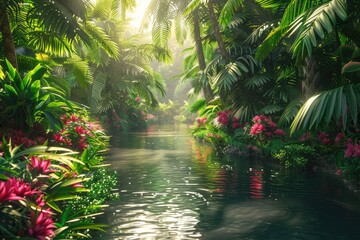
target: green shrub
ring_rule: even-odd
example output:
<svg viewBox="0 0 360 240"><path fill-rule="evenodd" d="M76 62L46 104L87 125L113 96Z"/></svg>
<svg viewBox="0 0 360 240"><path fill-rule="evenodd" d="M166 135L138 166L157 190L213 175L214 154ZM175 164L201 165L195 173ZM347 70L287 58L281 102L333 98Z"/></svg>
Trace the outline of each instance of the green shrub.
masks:
<svg viewBox="0 0 360 240"><path fill-rule="evenodd" d="M310 146L308 146L304 144L290 144L292 145L287 145L277 153L273 154L274 158L280 160L281 163L284 164L286 168L299 168L303 169L309 166L312 158L313 159L315 157L316 153L314 148Z"/></svg>

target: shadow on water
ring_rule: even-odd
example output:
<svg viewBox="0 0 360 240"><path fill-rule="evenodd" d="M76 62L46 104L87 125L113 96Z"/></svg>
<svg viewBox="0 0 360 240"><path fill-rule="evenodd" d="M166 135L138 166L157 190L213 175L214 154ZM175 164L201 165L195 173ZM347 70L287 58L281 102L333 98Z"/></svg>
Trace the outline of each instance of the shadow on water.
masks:
<svg viewBox="0 0 360 240"><path fill-rule="evenodd" d="M195 142L188 133L189 129L183 126L152 126L143 132L134 132L115 137L107 160L118 173L120 199L112 203L100 221L110 225L108 232L94 239L310 239L357 239L359 234L358 225L360 218L359 197L344 187L342 183L332 176L317 172L297 173L290 173L269 162L242 156L217 156L208 145Z"/></svg>

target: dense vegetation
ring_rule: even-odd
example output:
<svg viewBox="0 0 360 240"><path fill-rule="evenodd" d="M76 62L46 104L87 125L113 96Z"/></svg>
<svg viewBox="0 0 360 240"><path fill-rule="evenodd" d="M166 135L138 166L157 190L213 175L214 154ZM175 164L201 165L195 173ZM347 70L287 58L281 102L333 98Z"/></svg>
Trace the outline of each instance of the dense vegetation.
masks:
<svg viewBox="0 0 360 240"><path fill-rule="evenodd" d="M0 156L0 236L4 238L32 238L39 239L90 238L93 230L102 230L105 226L94 223L93 217L100 213L106 202L115 197L111 189L116 185L116 176L103 165L103 153L107 148L109 138L100 123L113 134L124 129L144 126L151 121L171 119L178 114L182 120L191 120L190 114L197 114L193 131L194 136L209 142L220 151L270 155L289 168L312 168L316 166L327 166L357 183L360 179L360 144L359 140L360 72L360 3L356 0L151 0L143 20L143 33L134 34L128 28L128 15L136 5L136 0L76 0L72 1L54 0L0 0L0 112ZM185 44L182 74L175 73L176 82L170 82L170 68L155 68L154 63L179 63L178 53L168 44L171 38L176 39L178 45ZM184 92L183 86L189 86L189 101L184 105L175 98L160 102L168 88L175 85L178 89L171 89L171 93Z"/></svg>

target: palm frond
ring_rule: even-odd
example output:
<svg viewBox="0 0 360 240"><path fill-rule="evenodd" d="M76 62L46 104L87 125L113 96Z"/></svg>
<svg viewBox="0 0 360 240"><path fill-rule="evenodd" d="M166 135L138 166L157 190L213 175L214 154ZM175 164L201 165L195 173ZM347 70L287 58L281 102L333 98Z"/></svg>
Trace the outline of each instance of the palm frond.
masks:
<svg viewBox="0 0 360 240"><path fill-rule="evenodd" d="M195 9L199 7L199 6L202 1L203 0L192 0L187 6L183 12L184 17L185 16L189 16Z"/></svg>
<svg viewBox="0 0 360 240"><path fill-rule="evenodd" d="M267 105L258 111L260 113L266 114L270 115L278 113L282 111L283 111L284 108L278 104L269 104Z"/></svg>
<svg viewBox="0 0 360 240"><path fill-rule="evenodd" d="M246 79L244 83L244 85L247 89L251 89L253 90L263 86L268 83L272 80L271 76L267 74L263 74L259 73L257 74L255 74L249 78Z"/></svg>
<svg viewBox="0 0 360 240"><path fill-rule="evenodd" d="M55 57L61 57L70 56L74 49L73 48L71 44L67 39L63 38L57 38L59 37L48 32L40 31L33 31L28 34L28 46L31 48L44 53L50 54Z"/></svg>
<svg viewBox="0 0 360 240"><path fill-rule="evenodd" d="M230 62L222 69L220 71L215 77L214 79L214 83L218 86L221 91L229 91L234 83L236 82L238 78L241 74L241 72L237 64L232 62Z"/></svg>
<svg viewBox="0 0 360 240"><path fill-rule="evenodd" d="M302 127L304 129L310 129L318 127L322 124L327 125L331 122L342 125L344 129L347 125L347 119L349 115L354 125L358 125L358 109L360 105L360 84L350 84L343 86L337 88L322 92L312 97L306 101L297 114L291 125L291 134Z"/></svg>
<svg viewBox="0 0 360 240"><path fill-rule="evenodd" d="M71 71L75 78L77 83L83 88L85 89L88 85L92 83L94 79L88 62L83 60L78 56L74 55L71 59L69 59L65 66L71 69Z"/></svg>
<svg viewBox="0 0 360 240"><path fill-rule="evenodd" d="M90 49L97 46L101 48L111 57L115 59L119 59L119 48L117 44L113 41L110 38L104 31L101 27L97 26L94 22L87 22L85 25L81 26L84 31L87 35L87 36L91 36L91 40L83 43L88 46ZM81 42L83 39L83 37L81 37Z"/></svg>
<svg viewBox="0 0 360 240"><path fill-rule="evenodd" d="M219 21L223 26L227 26L230 22L238 9L243 5L244 0L228 0L222 9L220 14Z"/></svg>
<svg viewBox="0 0 360 240"><path fill-rule="evenodd" d="M281 125L290 125L290 124L294 119L296 115L299 111L304 102L302 98L296 98L290 102L283 112L280 118L279 123Z"/></svg>
<svg viewBox="0 0 360 240"><path fill-rule="evenodd" d="M170 19L164 19L164 21L159 22L155 22L153 26L153 40L154 44L159 46L163 47L167 46L168 41L170 37L171 31L171 23Z"/></svg>
<svg viewBox="0 0 360 240"><path fill-rule="evenodd" d="M291 48L293 53L293 56L296 57L298 62L302 60L307 55L312 56L312 48L318 45L318 39L323 39L328 33L332 32L335 26L337 20L336 16L342 20L345 21L347 17L347 5L345 0L333 0L323 4L313 9L306 11L297 18L290 26L289 30L291 35L298 32L298 36Z"/></svg>
<svg viewBox="0 0 360 240"><path fill-rule="evenodd" d="M265 39L259 46L257 49L255 56L255 58L257 61L261 61L263 60L277 47L283 36L283 31L284 31L279 25L277 28L273 29Z"/></svg>
<svg viewBox="0 0 360 240"><path fill-rule="evenodd" d="M187 23L183 16L181 15L177 15L174 20L174 29L176 40L181 44L183 44L187 38Z"/></svg>

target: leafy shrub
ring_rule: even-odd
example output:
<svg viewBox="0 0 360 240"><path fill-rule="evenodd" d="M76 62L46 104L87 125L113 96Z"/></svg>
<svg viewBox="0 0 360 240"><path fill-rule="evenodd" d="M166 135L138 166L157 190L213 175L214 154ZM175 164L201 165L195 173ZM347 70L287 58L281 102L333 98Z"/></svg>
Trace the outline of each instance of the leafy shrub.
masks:
<svg viewBox="0 0 360 240"><path fill-rule="evenodd" d="M287 145L277 153L274 154L274 158L280 160L281 163L285 165L286 168L299 168L303 169L309 166L310 163L312 159L316 157L316 152L314 148L313 147L302 144L290 144L292 145Z"/></svg>

